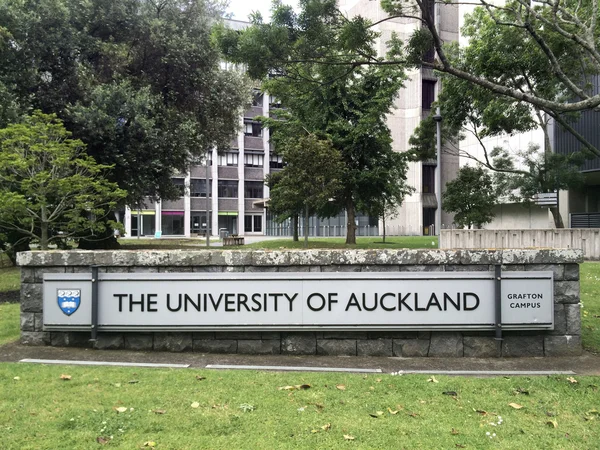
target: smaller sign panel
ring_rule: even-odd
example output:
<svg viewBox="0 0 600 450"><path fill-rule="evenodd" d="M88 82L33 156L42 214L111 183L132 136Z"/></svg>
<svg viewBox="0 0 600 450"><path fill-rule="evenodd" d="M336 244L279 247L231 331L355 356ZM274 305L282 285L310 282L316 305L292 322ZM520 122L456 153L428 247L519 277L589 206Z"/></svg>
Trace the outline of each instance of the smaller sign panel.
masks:
<svg viewBox="0 0 600 450"><path fill-rule="evenodd" d="M67 290L59 289L57 292L57 298L59 306L63 313L69 316L76 312L80 305L81 299L81 290L77 289Z"/></svg>

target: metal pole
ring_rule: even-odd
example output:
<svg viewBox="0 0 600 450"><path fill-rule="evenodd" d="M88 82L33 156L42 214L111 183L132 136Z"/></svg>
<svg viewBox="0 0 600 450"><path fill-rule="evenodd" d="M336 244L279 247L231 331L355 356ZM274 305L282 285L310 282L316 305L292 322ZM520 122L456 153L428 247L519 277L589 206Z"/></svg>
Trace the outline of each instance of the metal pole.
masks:
<svg viewBox="0 0 600 450"><path fill-rule="evenodd" d="M501 265L495 265L494 275L495 287L495 336L497 352L497 356L500 357L502 353L502 316L501 299L502 301L501 292L501 286L502 276Z"/></svg>
<svg viewBox="0 0 600 450"><path fill-rule="evenodd" d="M137 238L139 239L141 235L142 230L141 213L140 209L138 207L138 211L137 218L138 218L137 222L138 227Z"/></svg>
<svg viewBox="0 0 600 450"><path fill-rule="evenodd" d="M91 341L97 341L98 325L98 266L91 266L92 281L91 304Z"/></svg>
<svg viewBox="0 0 600 450"><path fill-rule="evenodd" d="M206 213L207 211L206 218L206 246L209 247L210 245L210 240L211 220L210 216L211 208L211 203L212 199L209 196L210 191L209 186L209 154L210 150L208 150L206 156L206 163L205 161L206 169L206 183L205 187L206 193Z"/></svg>
<svg viewBox="0 0 600 450"><path fill-rule="evenodd" d="M436 121L437 131L437 141L436 145L437 165L435 175L435 186L437 206L435 217L435 235L439 236L441 228L441 215L442 209L441 190L441 150L442 146L441 131L441 126L442 118L439 107L436 108L436 115L432 118Z"/></svg>

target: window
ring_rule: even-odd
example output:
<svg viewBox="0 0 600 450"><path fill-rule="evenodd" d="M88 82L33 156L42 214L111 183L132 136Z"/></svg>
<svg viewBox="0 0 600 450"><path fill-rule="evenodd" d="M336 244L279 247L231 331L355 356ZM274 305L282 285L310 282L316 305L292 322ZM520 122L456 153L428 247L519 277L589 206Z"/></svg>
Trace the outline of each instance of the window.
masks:
<svg viewBox="0 0 600 450"><path fill-rule="evenodd" d="M244 228L245 232L251 232L249 233L256 232L254 233L262 232L262 215L245 215L244 220Z"/></svg>
<svg viewBox="0 0 600 450"><path fill-rule="evenodd" d="M280 156L275 154L271 154L270 156L269 167L273 169L274 168L282 168L284 167L283 158Z"/></svg>
<svg viewBox="0 0 600 450"><path fill-rule="evenodd" d="M431 80L422 80L422 109L429 110L432 104L435 100L435 86L436 82Z"/></svg>
<svg viewBox="0 0 600 450"><path fill-rule="evenodd" d="M264 155L262 154L257 154L245 153L244 156L244 163L245 167L263 167L264 163Z"/></svg>
<svg viewBox="0 0 600 450"><path fill-rule="evenodd" d="M218 180L218 197L223 198L238 198L238 180Z"/></svg>
<svg viewBox="0 0 600 450"><path fill-rule="evenodd" d="M223 154L218 156L218 165L221 166L237 166L238 164L238 160L239 154L236 152L226 152Z"/></svg>
<svg viewBox="0 0 600 450"><path fill-rule="evenodd" d="M179 196L182 197L185 195L185 180L182 178L173 178L172 181L175 187L179 193Z"/></svg>
<svg viewBox="0 0 600 450"><path fill-rule="evenodd" d="M245 181L245 198L263 198L263 182L259 181Z"/></svg>
<svg viewBox="0 0 600 450"><path fill-rule="evenodd" d="M206 197L206 179L198 179L192 178L190 181L190 197ZM209 182L209 196L212 196L212 179Z"/></svg>
<svg viewBox="0 0 600 450"><path fill-rule="evenodd" d="M244 122L244 128L245 134L246 136L261 137L262 135L262 125L258 122L251 122L247 121L249 122Z"/></svg>
<svg viewBox="0 0 600 450"><path fill-rule="evenodd" d="M272 108L281 108L282 106L281 101L275 97L271 96L269 105L271 109Z"/></svg>
<svg viewBox="0 0 600 450"><path fill-rule="evenodd" d="M253 95L252 106L257 107L262 107L263 103L263 94L260 92L254 92Z"/></svg>
<svg viewBox="0 0 600 450"><path fill-rule="evenodd" d="M190 217L190 227L191 233L205 233L208 225L206 212L198 212L192 211ZM212 212L209 216L209 220L211 220Z"/></svg>
<svg viewBox="0 0 600 450"><path fill-rule="evenodd" d="M435 166L427 165L422 165L422 193L435 193Z"/></svg>
<svg viewBox="0 0 600 450"><path fill-rule="evenodd" d="M184 216L183 212L177 211L163 211L161 216L162 228L162 234L167 235L184 235Z"/></svg>

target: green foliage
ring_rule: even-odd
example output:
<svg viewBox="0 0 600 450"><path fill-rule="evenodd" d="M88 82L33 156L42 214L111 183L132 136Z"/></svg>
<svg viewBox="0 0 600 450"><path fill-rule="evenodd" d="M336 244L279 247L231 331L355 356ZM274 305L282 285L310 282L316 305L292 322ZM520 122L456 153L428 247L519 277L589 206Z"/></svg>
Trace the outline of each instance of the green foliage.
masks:
<svg viewBox="0 0 600 450"><path fill-rule="evenodd" d="M50 243L78 235L93 235L118 226L114 223L102 221L103 216L125 198L126 192L104 179L104 173L112 167L98 164L94 159L83 152L84 144L79 140L71 139L69 133L55 115L47 115L37 111L21 124L14 124L0 130L0 195L3 199L3 207L0 213L0 227L8 231L18 232L26 238L38 240L41 248L46 249Z"/></svg>
<svg viewBox="0 0 600 450"><path fill-rule="evenodd" d="M446 189L442 196L442 204L445 211L455 213L454 220L459 227L466 227L471 228L474 226L478 228L492 220L494 216L492 210L497 202L497 197L493 187L492 178L483 168L479 167L475 168L468 166L460 168L457 178L446 184Z"/></svg>
<svg viewBox="0 0 600 450"><path fill-rule="evenodd" d="M208 0L167 0L159 2L140 0L71 2L66 0L0 2L0 61L0 122L15 122L15 116L33 109L56 114L65 121L65 126L87 145L88 153L101 164L116 165L110 179L129 192L128 202L137 202L145 195L167 199L175 195L170 178L174 171L184 171L191 161L204 155L207 148L226 149L239 124L239 111L251 96L240 73L223 71L219 68L220 56L210 39L211 28L221 19L222 4Z"/></svg>

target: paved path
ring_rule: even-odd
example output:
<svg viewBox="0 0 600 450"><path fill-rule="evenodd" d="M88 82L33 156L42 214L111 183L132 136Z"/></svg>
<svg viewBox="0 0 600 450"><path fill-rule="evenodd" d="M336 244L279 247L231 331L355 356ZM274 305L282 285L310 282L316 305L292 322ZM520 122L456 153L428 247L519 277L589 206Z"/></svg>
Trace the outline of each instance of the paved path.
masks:
<svg viewBox="0 0 600 450"><path fill-rule="evenodd" d="M332 368L357 368L380 369L384 373L418 371L437 373L441 371L503 371L507 372L540 371L572 371L579 375L593 375L600 376L600 356L586 353L580 357L493 358L489 359L459 358L408 358L386 357L348 357L269 355L233 355L157 352L138 352L122 350L99 350L79 348L49 347L33 347L12 343L0 347L0 362L17 362L22 359L46 359L152 363L187 364L195 368L203 368L207 365L248 365L271 366L294 366Z"/></svg>

